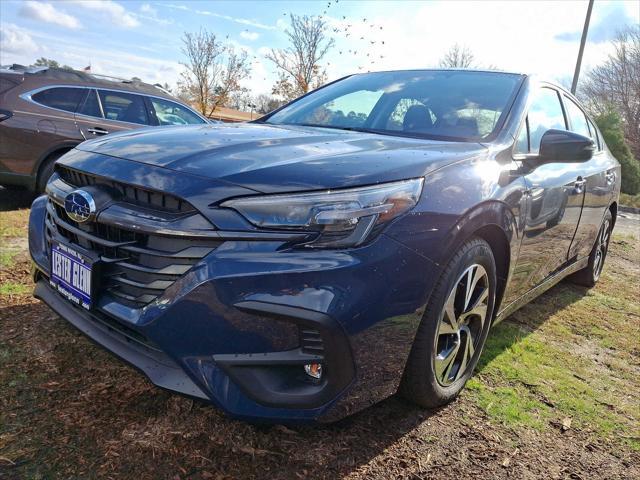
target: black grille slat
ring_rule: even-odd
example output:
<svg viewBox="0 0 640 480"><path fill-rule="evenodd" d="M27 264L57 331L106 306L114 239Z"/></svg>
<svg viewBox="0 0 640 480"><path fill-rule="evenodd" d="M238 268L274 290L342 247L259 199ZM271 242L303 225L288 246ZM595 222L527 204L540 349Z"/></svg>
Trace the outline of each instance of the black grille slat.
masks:
<svg viewBox="0 0 640 480"><path fill-rule="evenodd" d="M62 165L56 165L56 171L63 181L76 187L83 187L95 185L105 185L118 191L123 197L123 201L175 213L184 213L195 212L195 210L191 205L172 195L161 192L113 181L105 178L84 173Z"/></svg>
<svg viewBox="0 0 640 480"><path fill-rule="evenodd" d="M324 348L323 339L321 333L317 330L305 329L300 330L300 343L302 347L302 352L315 355L324 355Z"/></svg>

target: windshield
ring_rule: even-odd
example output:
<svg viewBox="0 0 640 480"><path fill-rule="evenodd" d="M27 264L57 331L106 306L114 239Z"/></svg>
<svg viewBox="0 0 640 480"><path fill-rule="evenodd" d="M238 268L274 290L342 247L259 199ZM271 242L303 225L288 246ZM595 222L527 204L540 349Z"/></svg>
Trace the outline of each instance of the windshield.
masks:
<svg viewBox="0 0 640 480"><path fill-rule="evenodd" d="M354 75L320 89L290 104L266 119L264 123L313 126L364 131L387 134L449 140L464 140L479 141L491 136L500 124L522 77L518 75L504 73L445 70L441 71L416 71L386 72Z"/></svg>

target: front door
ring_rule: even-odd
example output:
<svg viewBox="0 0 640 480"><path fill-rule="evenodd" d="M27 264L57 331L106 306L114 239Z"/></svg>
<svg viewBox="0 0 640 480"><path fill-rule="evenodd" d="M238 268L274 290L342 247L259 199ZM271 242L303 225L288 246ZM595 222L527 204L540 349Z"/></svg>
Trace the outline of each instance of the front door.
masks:
<svg viewBox="0 0 640 480"><path fill-rule="evenodd" d="M527 186L527 211L520 251L514 274L518 279L514 284L515 288L507 301L514 300L541 283L567 262L568 256L581 216L587 180L582 176L583 164L564 162L559 158L557 163L549 163L524 171L524 179ZM567 123L558 92L554 88L542 87L535 92L528 114L526 123L522 127L516 147L516 156L538 155L541 139L545 132L551 129L567 129Z"/></svg>

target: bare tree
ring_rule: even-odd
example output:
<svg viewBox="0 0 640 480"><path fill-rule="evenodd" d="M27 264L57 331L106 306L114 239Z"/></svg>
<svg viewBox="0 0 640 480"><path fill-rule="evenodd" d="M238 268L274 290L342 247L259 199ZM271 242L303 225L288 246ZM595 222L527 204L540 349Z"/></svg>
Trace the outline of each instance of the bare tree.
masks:
<svg viewBox="0 0 640 480"><path fill-rule="evenodd" d="M444 55L439 62L439 66L443 68L469 68L474 65L475 57L469 48L465 45L461 46L456 43Z"/></svg>
<svg viewBox="0 0 640 480"><path fill-rule="evenodd" d="M613 52L608 57L605 63L591 70L581 88L582 95L591 111L595 114L605 114L611 108L618 112L623 122L625 137L636 159L640 161L640 26L635 26L619 32L613 42Z"/></svg>
<svg viewBox="0 0 640 480"><path fill-rule="evenodd" d="M255 106L255 112L262 114L266 114L278 108L284 104L284 102L270 95L264 94L260 94L252 98L252 102Z"/></svg>
<svg viewBox="0 0 640 480"><path fill-rule="evenodd" d="M291 45L285 49L273 49L265 57L272 61L279 70L279 78L273 88L273 93L288 99L292 99L306 93L310 90L321 86L326 80L326 73L320 64L322 60L335 43L333 39L326 37L327 23L319 17L301 16L290 14L291 28L285 31Z"/></svg>
<svg viewBox="0 0 640 480"><path fill-rule="evenodd" d="M179 83L180 97L189 100L203 115L210 116L217 107L226 105L234 94L242 90L240 82L249 76L249 63L247 51L242 50L238 52L230 45L225 45L218 41L215 34L202 29L197 33L184 33L182 53L187 57L187 61L181 64L186 68L181 75L181 79Z"/></svg>

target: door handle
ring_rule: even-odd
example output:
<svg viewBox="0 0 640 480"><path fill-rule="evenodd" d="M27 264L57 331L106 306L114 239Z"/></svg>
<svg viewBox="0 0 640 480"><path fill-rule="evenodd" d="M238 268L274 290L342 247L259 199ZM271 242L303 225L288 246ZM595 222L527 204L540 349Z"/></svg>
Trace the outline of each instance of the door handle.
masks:
<svg viewBox="0 0 640 480"><path fill-rule="evenodd" d="M94 127L92 128L88 128L87 131L92 134L97 135L105 135L109 133L108 131L98 127Z"/></svg>
<svg viewBox="0 0 640 480"><path fill-rule="evenodd" d="M615 181L616 176L615 172L607 172L605 176L607 186L608 185L612 185Z"/></svg>
<svg viewBox="0 0 640 480"><path fill-rule="evenodd" d="M586 184L586 180L581 177L578 177L574 184L574 189L575 193L582 193Z"/></svg>

